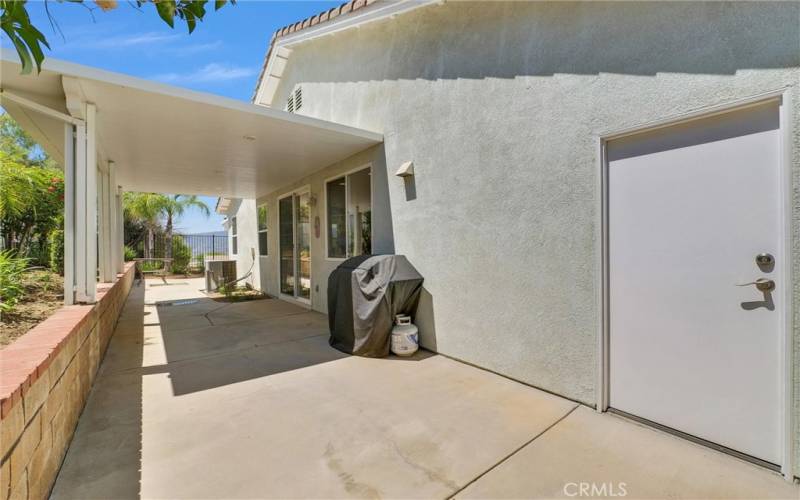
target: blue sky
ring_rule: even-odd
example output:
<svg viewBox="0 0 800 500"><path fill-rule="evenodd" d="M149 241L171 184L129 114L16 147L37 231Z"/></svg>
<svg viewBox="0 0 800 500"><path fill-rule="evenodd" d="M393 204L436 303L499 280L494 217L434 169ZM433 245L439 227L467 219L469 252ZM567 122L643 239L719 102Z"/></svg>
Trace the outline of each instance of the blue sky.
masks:
<svg viewBox="0 0 800 500"><path fill-rule="evenodd" d="M84 4L48 2L49 11L60 27L63 37L51 29L43 2L35 1L27 2L32 21L45 35L52 48L45 56L56 58L242 100L249 101L272 34L278 28L338 5L343 2L294 2L240 1L234 6L227 5L218 11L213 12L213 0L207 4L208 13L192 34L188 34L185 24L176 19L175 29L171 29L158 16L152 3L137 10L134 2L120 0L116 9L104 13L89 0ZM203 232L221 229L221 217L215 214L207 219L198 213L189 213L178 224L186 232ZM9 40L0 34L2 47L10 47ZM216 198L203 197L212 209Z"/></svg>

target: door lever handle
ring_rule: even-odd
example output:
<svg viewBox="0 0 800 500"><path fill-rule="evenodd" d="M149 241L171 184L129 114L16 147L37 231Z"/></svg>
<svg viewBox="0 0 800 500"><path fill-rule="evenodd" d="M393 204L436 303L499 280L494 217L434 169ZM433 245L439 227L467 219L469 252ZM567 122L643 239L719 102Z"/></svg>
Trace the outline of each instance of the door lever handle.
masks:
<svg viewBox="0 0 800 500"><path fill-rule="evenodd" d="M758 290L763 292L767 292L771 291L775 289L775 283L773 280L765 278L759 278L753 282L738 284L735 286L746 286L755 285Z"/></svg>

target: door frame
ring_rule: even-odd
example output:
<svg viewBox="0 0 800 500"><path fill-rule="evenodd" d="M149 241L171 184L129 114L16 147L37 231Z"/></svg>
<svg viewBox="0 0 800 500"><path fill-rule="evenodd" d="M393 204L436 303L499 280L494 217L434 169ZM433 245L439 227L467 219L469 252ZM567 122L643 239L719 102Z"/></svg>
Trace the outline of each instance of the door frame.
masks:
<svg viewBox="0 0 800 500"><path fill-rule="evenodd" d="M599 413L609 410L610 382L609 376L610 364L610 333L609 286L608 177L607 142L620 138L760 105L775 101L779 102L779 125L781 130L780 201L782 223L780 229L786 264L779 278L786 286L781 287L784 306L783 319L779 333L783 350L781 368L782 377L781 402L783 459L779 469L788 482L793 480L793 378L792 369L794 365L792 320L793 316L792 247L792 185L791 168L792 140L791 91L789 87L780 89L712 106L623 129L614 130L598 135L596 143L597 151L596 185L598 201L596 227L600 229L600 237L596 239L596 253L598 274L596 281L599 317L598 346L597 397L596 408Z"/></svg>
<svg viewBox="0 0 800 500"><path fill-rule="evenodd" d="M311 198L311 189L310 184L306 184L281 194L276 197L278 222L277 227L277 235L278 247L277 260L278 297L283 300L308 308L312 308L313 289L313 285L309 299L301 298L297 296L297 287L299 280L299 267L296 253L297 249L297 231L296 210L294 197L298 195L308 193ZM292 214L293 220L293 250L295 254L293 260L295 287L295 295L284 294L281 290L281 285L280 232L280 200L291 196L293 199ZM309 271L309 279L313 282L311 265ZM311 249L309 246L309 259L313 259L311 253Z"/></svg>

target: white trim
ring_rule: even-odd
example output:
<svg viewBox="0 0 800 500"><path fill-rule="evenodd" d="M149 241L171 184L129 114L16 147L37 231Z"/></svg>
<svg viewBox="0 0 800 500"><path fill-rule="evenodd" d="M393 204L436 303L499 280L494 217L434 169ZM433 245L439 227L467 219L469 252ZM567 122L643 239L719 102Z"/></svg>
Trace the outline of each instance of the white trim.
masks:
<svg viewBox="0 0 800 500"><path fill-rule="evenodd" d="M238 256L238 223L237 216L232 216L229 218L230 236L230 241L231 255ZM234 240L237 241L235 245L233 244Z"/></svg>
<svg viewBox="0 0 800 500"><path fill-rule="evenodd" d="M82 120L60 112L38 103L0 88L0 104L4 98L13 102L45 115L73 125L80 125L85 122Z"/></svg>
<svg viewBox="0 0 800 500"><path fill-rule="evenodd" d="M791 158L792 146L791 102L790 87L728 102L632 127L599 135L597 152L600 169L597 188L601 198L600 209L601 237L598 242L599 261L601 266L599 275L600 337L598 344L597 397L598 411L607 411L609 403L609 372L608 347L610 337L608 299L608 192L607 188L608 166L606 159L606 146L609 141L631 135L637 134L760 105L773 101L780 101L780 123L783 147L781 166L782 175L781 192L782 199L781 210L784 223L782 233L785 265L783 269L784 297L784 320L780 330L784 352L781 369L783 373L782 424L783 461L781 471L787 481L792 481L794 476L793 465L793 368L794 360L792 323L793 319L792 282L791 266L794 261L791 249L792 213Z"/></svg>
<svg viewBox="0 0 800 500"><path fill-rule="evenodd" d="M277 227L277 239L278 249L276 261L277 267L277 272L276 274L278 283L277 296L284 300L304 305L310 308L312 307L313 293L313 277L311 272L313 267L309 265L309 279L311 283L309 299L302 298L298 296L299 271L299 260L295 254L297 250L297 222L295 218L296 209L295 204L295 197L307 193L311 197L312 193L310 184L305 184L276 197ZM294 288L294 295L289 295L282 292L281 287L281 242L280 227L281 223L280 216L280 201L288 197L292 197L292 209L293 261L293 270L295 283ZM309 244L309 259L313 263L313 255L311 255L311 247Z"/></svg>
<svg viewBox="0 0 800 500"><path fill-rule="evenodd" d="M780 126L782 130L782 159L783 175L781 179L781 187L782 207L784 223L782 229L784 259L787 264L783 268L783 298L785 313L783 328L783 343L784 355L782 360L784 377L783 382L783 430L784 434L783 447L783 460L781 471L787 481L793 481L794 477L794 402L793 398L794 392L793 366L794 362L793 335L793 320L794 312L793 295L792 266L795 261L792 249L792 215L793 211L792 202L793 193L792 186L792 153L793 133L792 118L792 102L790 90L786 88L781 95L782 101L780 107Z"/></svg>
<svg viewBox="0 0 800 500"><path fill-rule="evenodd" d="M328 247L328 226L327 188L327 184L332 181L344 177L346 178L350 175L368 169L370 170L370 211L374 206L374 193L375 191L373 183L373 166L372 161L362 165L330 177L324 179L322 183L323 197L322 212L323 210L322 225L322 229L324 233L324 260L332 262L342 262L353 256L339 257L330 257ZM346 206L349 206L349 187L346 179ZM371 240L374 240L374 224L371 227ZM347 233L349 229L346 221L346 243L347 241ZM347 248L345 248L346 252L347 255Z"/></svg>
<svg viewBox="0 0 800 500"><path fill-rule="evenodd" d="M269 240L269 223L268 219L270 210L269 209L269 203L266 201L260 204L256 203L256 245L258 248L258 256L266 259L270 255L268 246ZM259 210L261 207L265 207L267 215L266 226L263 230L259 228ZM261 254L260 241L260 233L267 233L267 254Z"/></svg>
<svg viewBox="0 0 800 500"><path fill-rule="evenodd" d="M606 140L598 136L597 143L597 157L598 167L597 171L599 191L597 213L597 227L600 231L595 246L598 273L596 281L598 293L599 328L598 337L598 370L596 387L597 393L596 409L600 412L607 411L609 403L609 341L608 276L608 193L607 181Z"/></svg>
<svg viewBox="0 0 800 500"><path fill-rule="evenodd" d="M272 84L274 80L280 80L291 53L291 46L348 29L358 27L371 22L393 17L430 5L441 5L443 0L385 0L351 13L343 14L336 18L288 35L282 36L275 40L272 52L264 70L254 98L256 105L269 108L273 106L276 92L280 84ZM272 95L266 95L268 90ZM283 60L278 63L277 59Z"/></svg>

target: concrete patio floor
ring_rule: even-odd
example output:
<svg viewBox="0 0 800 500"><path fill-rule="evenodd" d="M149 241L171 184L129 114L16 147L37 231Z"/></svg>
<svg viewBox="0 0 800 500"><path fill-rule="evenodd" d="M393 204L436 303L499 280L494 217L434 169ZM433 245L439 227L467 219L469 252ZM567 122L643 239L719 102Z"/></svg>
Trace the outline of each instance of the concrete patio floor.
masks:
<svg viewBox="0 0 800 500"><path fill-rule="evenodd" d="M421 352L412 358L369 359L346 356L327 346L327 317L276 299L229 304L209 300L199 290L204 285L200 279L175 279L165 286L154 280L132 290L52 493L52 498L329 498L352 497L424 498L544 498L576 496L582 482L603 485L607 494L626 492L628 498L799 498L800 490L773 473L737 459L620 418L605 414L444 357Z"/></svg>

